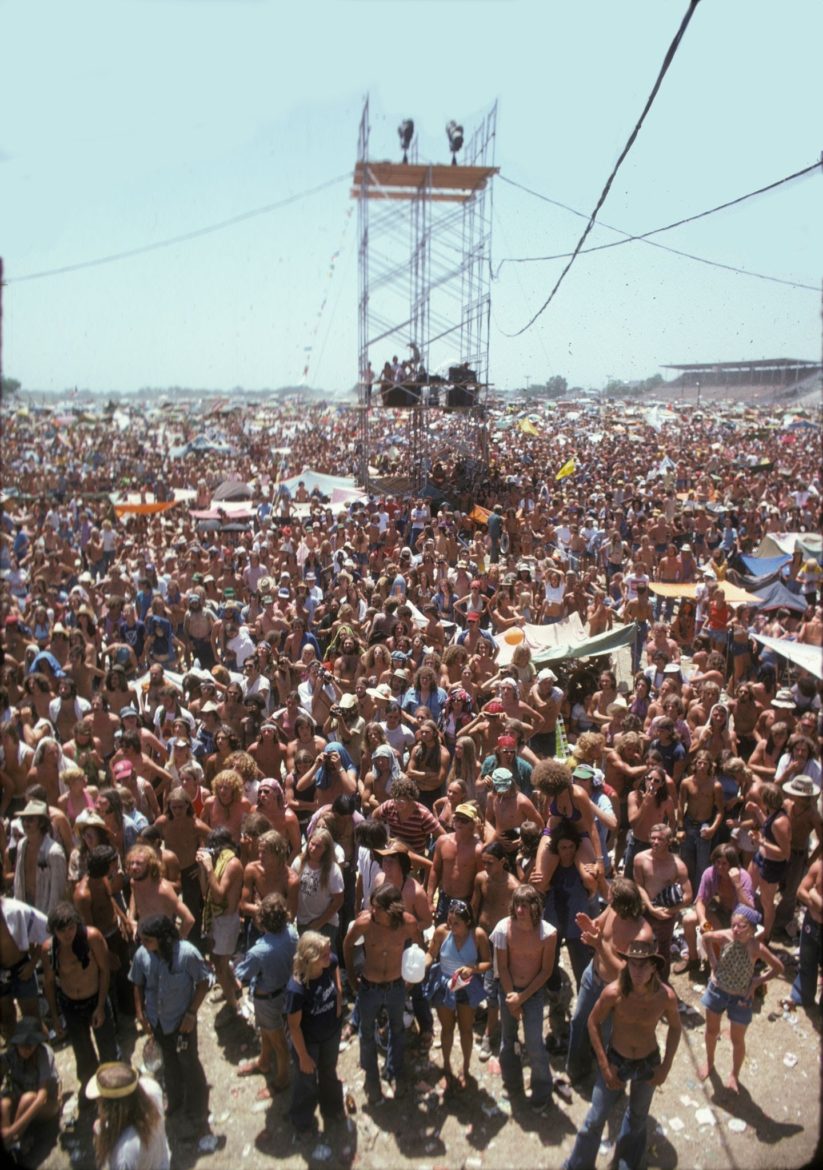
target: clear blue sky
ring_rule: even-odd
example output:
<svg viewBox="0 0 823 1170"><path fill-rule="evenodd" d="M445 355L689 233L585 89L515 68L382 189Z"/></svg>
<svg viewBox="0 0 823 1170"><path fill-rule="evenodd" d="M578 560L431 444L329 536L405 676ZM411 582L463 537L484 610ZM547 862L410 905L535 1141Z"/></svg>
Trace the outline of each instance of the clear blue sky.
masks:
<svg viewBox="0 0 823 1170"><path fill-rule="evenodd" d="M506 176L588 215L640 111L688 3L684 0L318 0L312 4L233 0L0 0L0 252L5 260L3 371L30 389L132 390L143 386L270 387L300 382L308 353L310 384L336 390L354 383L356 371L357 239L348 180L271 215L118 263L35 280L17 278L165 240L303 191L352 169L363 96L371 93L373 157L397 157L396 124L411 115L420 130L420 157L447 160L445 122L456 117L468 130L499 99L496 161ZM504 266L492 288L491 377L503 389L561 373L572 383L601 387L608 376L645 377L665 363L788 357L819 359L823 183L820 172L740 207L657 237L663 244L732 266L814 286L811 292L710 267L637 243L579 259L540 322L516 340L503 336L525 324L546 297L564 262ZM812 164L820 156L820 47L823 42L823 7L818 0L702 0L643 128L600 213L599 221L637 234L707 209ZM585 222L498 181L494 190L494 259L571 251ZM588 244L618 238L599 226Z"/></svg>

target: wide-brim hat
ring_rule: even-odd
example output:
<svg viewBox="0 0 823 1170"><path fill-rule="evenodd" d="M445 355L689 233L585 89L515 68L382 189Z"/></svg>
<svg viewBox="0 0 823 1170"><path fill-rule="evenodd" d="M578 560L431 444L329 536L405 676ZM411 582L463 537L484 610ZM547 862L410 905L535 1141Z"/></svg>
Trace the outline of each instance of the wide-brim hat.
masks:
<svg viewBox="0 0 823 1170"><path fill-rule="evenodd" d="M384 701L388 702L394 699L393 694L388 684L383 683L375 687L366 689L366 693L372 698L379 701Z"/></svg>
<svg viewBox="0 0 823 1170"><path fill-rule="evenodd" d="M791 691L787 688L780 688L777 692L771 704L772 707L781 709L794 710L796 703Z"/></svg>
<svg viewBox="0 0 823 1170"><path fill-rule="evenodd" d="M786 782L782 786L782 791L786 794L801 797L817 797L820 792L820 788L810 776L806 775L800 775Z"/></svg>
<svg viewBox="0 0 823 1170"><path fill-rule="evenodd" d="M29 800L19 815L21 818L32 817L40 817L49 818L49 809L46 802L39 800Z"/></svg>
<svg viewBox="0 0 823 1170"><path fill-rule="evenodd" d="M87 1098L94 1100L101 1098L109 1100L121 1099L131 1095L136 1089L139 1082L139 1073L122 1062L106 1062L99 1066L95 1075L90 1078L85 1090ZM127 1070L133 1074L132 1078L121 1085L109 1085L105 1083L109 1078L108 1072L113 1069L122 1070Z"/></svg>
<svg viewBox="0 0 823 1170"><path fill-rule="evenodd" d="M404 854L408 855L410 852L409 846L404 842L398 839L392 839L383 849L375 849L374 853L381 857L386 857L395 856L399 854Z"/></svg>
<svg viewBox="0 0 823 1170"><path fill-rule="evenodd" d="M617 952L620 957L627 961L631 959L640 960L647 959L653 961L660 971L665 967L665 959L657 950L657 945L655 941L633 940L624 951Z"/></svg>

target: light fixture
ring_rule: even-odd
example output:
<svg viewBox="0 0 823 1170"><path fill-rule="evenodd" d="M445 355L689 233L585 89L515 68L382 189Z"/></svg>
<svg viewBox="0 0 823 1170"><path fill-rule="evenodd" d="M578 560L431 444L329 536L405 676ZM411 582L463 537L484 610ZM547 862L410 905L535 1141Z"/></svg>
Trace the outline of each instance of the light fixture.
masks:
<svg viewBox="0 0 823 1170"><path fill-rule="evenodd" d="M403 152L403 163L408 164L408 149L411 143L414 132L414 122L410 119L406 119L401 122L398 128L398 134Z"/></svg>
<svg viewBox="0 0 823 1170"><path fill-rule="evenodd" d="M447 124L446 128L449 144L449 148L452 153L452 165L457 165L456 154L463 146L463 127L451 119Z"/></svg>

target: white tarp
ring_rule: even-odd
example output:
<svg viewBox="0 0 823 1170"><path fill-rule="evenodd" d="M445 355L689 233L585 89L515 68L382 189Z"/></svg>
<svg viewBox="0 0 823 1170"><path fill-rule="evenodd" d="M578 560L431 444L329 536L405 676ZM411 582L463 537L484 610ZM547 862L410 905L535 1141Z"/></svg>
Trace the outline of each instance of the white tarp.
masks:
<svg viewBox="0 0 823 1170"><path fill-rule="evenodd" d="M767 534L762 540L753 555L757 557L774 557L782 554L791 556L798 546L810 555L820 559L823 548L823 539L818 533L800 532L782 532Z"/></svg>
<svg viewBox="0 0 823 1170"><path fill-rule="evenodd" d="M823 679L823 648L785 639L779 639L760 634L751 634L753 638L768 648L797 665L818 679Z"/></svg>

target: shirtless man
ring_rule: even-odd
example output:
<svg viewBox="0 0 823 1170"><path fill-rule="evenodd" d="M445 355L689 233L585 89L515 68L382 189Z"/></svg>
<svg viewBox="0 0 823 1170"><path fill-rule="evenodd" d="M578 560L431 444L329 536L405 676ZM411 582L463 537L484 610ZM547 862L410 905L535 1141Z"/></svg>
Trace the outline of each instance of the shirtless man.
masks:
<svg viewBox="0 0 823 1170"><path fill-rule="evenodd" d="M125 858L125 868L131 884L129 915L134 929L140 919L155 914L163 914L175 921L180 918L179 930L182 938L187 938L194 924L193 915L171 883L161 876L161 865L150 845L134 845Z"/></svg>
<svg viewBox="0 0 823 1170"><path fill-rule="evenodd" d="M655 1088L668 1078L681 1036L682 1027L675 992L661 980L662 960L651 943L638 940L630 944L621 956L627 964L617 979L607 985L589 1018L589 1033L599 1068L593 1101L570 1156L564 1164L564 1170L590 1170L595 1164L603 1130L612 1108L629 1083L630 1102L623 1119L615 1150L615 1165L637 1167L645 1164L648 1116ZM657 1025L662 1018L668 1024L665 1053L661 1061L656 1036ZM611 1038L607 1041L601 1030L608 1021L611 1025Z"/></svg>
<svg viewBox="0 0 823 1170"><path fill-rule="evenodd" d="M797 905L797 891L806 870L812 831L819 845L823 840L823 827L818 809L819 788L808 775L797 775L786 781L785 772L780 784L785 796L791 797L783 803L788 813L791 834L791 851L781 884L781 898L774 918L773 933L785 931L792 922Z"/></svg>
<svg viewBox="0 0 823 1170"><path fill-rule="evenodd" d="M481 848L480 860L482 868L475 878L471 905L475 920L489 937L498 922L506 916L511 904L511 898L518 885L517 879L505 866L507 854L500 841L485 844ZM482 1063L489 1060L492 1054L492 1044L496 1036L499 1020L499 983L492 966L484 975L484 986L487 997L487 1020L478 1055Z"/></svg>
<svg viewBox="0 0 823 1170"><path fill-rule="evenodd" d="M542 900L532 885L520 884L512 895L509 915L498 923L492 932L491 941L495 949L500 984L499 999L501 1034L499 1061L504 1085L512 1096L523 1093L523 1067L515 1048L521 1018L531 1071L531 1088L530 1103L533 1110L542 1113L551 1103L552 1079L547 1050L543 1041L544 987L554 967L557 942L557 930L542 919Z"/></svg>
<svg viewBox="0 0 823 1170"><path fill-rule="evenodd" d="M519 839L515 832L525 820L533 821L539 825L543 824L543 820L531 800L515 788L513 773L508 768L496 768L492 773L492 791L487 798L486 811L486 819L494 832L494 839L501 843L511 861L513 861L519 844Z"/></svg>
<svg viewBox="0 0 823 1170"><path fill-rule="evenodd" d="M258 858L245 865L240 905L241 916L252 918L266 895L277 893L283 897L292 919L296 918L299 887L299 875L289 866L290 856L289 844L283 835L275 830L268 830L258 838Z"/></svg>
<svg viewBox="0 0 823 1170"><path fill-rule="evenodd" d="M404 1070L405 1030L403 1019L405 1000L405 984L402 978L402 957L407 941L419 941L419 925L414 915L405 910L400 891L395 887L386 884L372 892L369 909L357 916L344 941L344 956L349 982L356 992L359 1012L360 1064L365 1073L365 1089L369 1104L374 1105L382 1101L375 1034L375 1022L380 1008L386 1008L389 1026L386 1068L387 1078L394 1082L395 1097L404 1095L405 1085L402 1079ZM355 966L356 942L363 939L364 964L360 973Z"/></svg>
<svg viewBox="0 0 823 1170"><path fill-rule="evenodd" d="M242 818L251 811L252 806L244 794L244 779L235 769L225 769L216 775L212 784L213 795L207 799L203 808L202 820L213 830L222 827L226 827L235 843L240 844Z"/></svg>
<svg viewBox="0 0 823 1170"><path fill-rule="evenodd" d="M4 1036L9 1039L14 1030L16 1020L15 1001L19 1004L22 1016L39 1017L38 986L34 974L42 945L48 937L47 917L32 907L14 898L0 896L0 1027Z"/></svg>
<svg viewBox="0 0 823 1170"><path fill-rule="evenodd" d="M166 848L176 855L180 871L181 897L193 916L194 926L188 937L193 944L199 946L200 936L199 928L202 912L202 897L196 853L210 832L209 825L195 816L191 798L183 787L176 787L169 792L165 812L156 819L155 826L160 832Z"/></svg>
<svg viewBox="0 0 823 1170"><path fill-rule="evenodd" d="M593 957L583 974L571 1023L566 1071L572 1083L582 1080L590 1071L593 1054L588 1032L589 1017L605 986L617 978L625 963L619 953L636 940L653 941L653 930L643 915L643 903L638 889L633 881L618 877L611 885L609 907L595 920L584 914L576 915L576 921L581 930L581 940L595 951Z"/></svg>
<svg viewBox="0 0 823 1170"><path fill-rule="evenodd" d="M133 925L113 892L113 887L122 884L119 856L111 845L99 845L92 849L88 857L86 874L78 880L72 895L72 902L86 925L95 927L102 935L108 948L110 968L113 979L113 999L119 1011L129 1015L134 1014L134 1001L133 990L127 976L130 959L128 943L133 934Z"/></svg>
<svg viewBox="0 0 823 1170"><path fill-rule="evenodd" d="M17 725L7 720L0 729L0 744L3 754L3 764L0 770L0 782L4 791L0 807L3 813L11 817L19 813L25 803L25 791L29 770L31 769L34 752L23 740Z"/></svg>
<svg viewBox="0 0 823 1170"><path fill-rule="evenodd" d="M716 776L714 765L708 752L698 751L695 757L694 772L682 780L679 793L678 816L680 828L681 854L685 863L693 886L697 886L709 862L714 837L722 823L724 814L724 800L722 786Z"/></svg>
<svg viewBox="0 0 823 1170"><path fill-rule="evenodd" d="M453 818L453 831L437 839L427 885L428 898L432 911L436 909L435 924L439 925L446 921L450 900L455 899L471 902L475 880L479 873L482 844L477 838L476 833L480 823L480 814L474 804L466 803L457 805Z"/></svg>
<svg viewBox="0 0 823 1170"><path fill-rule="evenodd" d="M217 980L225 995L225 1007L215 1020L215 1027L220 1027L235 1020L238 1014L238 994L240 987L230 965L231 958L235 951L240 927L239 906L243 887L244 867L236 853L237 847L227 826L211 831L204 845L196 854L196 859L201 868L201 888L204 898L203 933L210 941L209 947Z"/></svg>
<svg viewBox="0 0 823 1170"><path fill-rule="evenodd" d="M556 726L563 695L562 690L555 686L558 678L550 668L543 668L538 673L536 679L529 692L529 701L532 708L538 713L530 743L532 750L541 758L555 757L556 751Z"/></svg>
<svg viewBox="0 0 823 1170"><path fill-rule="evenodd" d="M672 938L680 910L691 904L693 896L692 888L687 869L683 861L671 851L672 830L664 824L658 824L652 827L650 834L651 848L636 855L634 862L634 879L643 902L646 916L651 925L658 948L663 961L663 976L667 981L669 974Z"/></svg>
<svg viewBox="0 0 823 1170"><path fill-rule="evenodd" d="M79 1096L82 1101L86 1085L101 1063L119 1060L119 1053L113 1016L108 1001L110 974L110 957L103 935L94 927L85 925L80 914L72 904L63 902L50 913L48 922L51 935L43 947L44 990L53 1026L59 1040L68 1037L74 1053L77 1076L80 1083ZM65 1030L61 1023L61 1012L66 1025Z"/></svg>
<svg viewBox="0 0 823 1170"><path fill-rule="evenodd" d="M636 673L642 666L642 656L648 633L649 624L652 619L652 608L649 601L648 586L638 583L636 597L626 602L620 615L625 623L633 622L637 624L635 639L632 645L632 671Z"/></svg>

